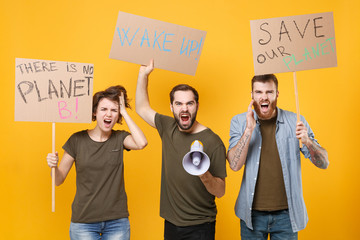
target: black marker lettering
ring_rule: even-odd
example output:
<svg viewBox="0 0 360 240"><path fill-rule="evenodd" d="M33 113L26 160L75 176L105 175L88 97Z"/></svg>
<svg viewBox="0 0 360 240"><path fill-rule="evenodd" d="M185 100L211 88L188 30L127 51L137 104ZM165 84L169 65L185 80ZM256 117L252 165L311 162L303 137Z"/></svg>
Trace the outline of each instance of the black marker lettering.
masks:
<svg viewBox="0 0 360 240"><path fill-rule="evenodd" d="M285 51L285 47L284 46L280 46L277 48L281 55L284 56L284 55L291 56L291 54L283 52Z"/></svg>
<svg viewBox="0 0 360 240"><path fill-rule="evenodd" d="M28 81L22 81L24 82L20 82L17 87L19 91L21 96L23 99L26 104L27 102L25 96L26 95L30 93L33 89L34 86L33 83L32 83ZM28 89L24 92L21 86L22 85L24 84L27 85Z"/></svg>
<svg viewBox="0 0 360 240"><path fill-rule="evenodd" d="M298 27L296 22L294 21L296 20L293 21L301 37L304 38L304 37L306 30L307 27L310 21L310 19L308 19L308 20L303 31L303 33L301 33Z"/></svg>
<svg viewBox="0 0 360 240"><path fill-rule="evenodd" d="M281 24L279 36L279 42L281 42L281 35L283 34L287 34L290 41L291 43L291 39L288 31L284 22L283 20L281 23ZM283 33L282 30L284 27L285 31Z"/></svg>
<svg viewBox="0 0 360 240"><path fill-rule="evenodd" d="M74 92L73 96L76 97L82 96L86 94L82 93L80 94L77 94L77 89L81 89L85 87L81 85L79 86L76 84L85 82L85 80L81 80L83 79L79 80L74 80Z"/></svg>
<svg viewBox="0 0 360 240"><path fill-rule="evenodd" d="M54 93L58 99L59 96L58 93L51 79L49 79L48 92L49 98L52 99L52 94Z"/></svg>
<svg viewBox="0 0 360 240"><path fill-rule="evenodd" d="M67 95L69 99L71 95L72 82L72 78L70 78L69 85L68 90L61 79L60 82L60 94L61 98L64 98L64 88Z"/></svg>
<svg viewBox="0 0 360 240"><path fill-rule="evenodd" d="M268 57L268 58L273 59L273 58L278 57L273 49L272 50L272 56L269 55L267 51L266 54Z"/></svg>
<svg viewBox="0 0 360 240"><path fill-rule="evenodd" d="M264 25L268 25L268 23L266 22L260 25L260 29L269 34L269 38L268 41L266 41L263 39L259 39L259 41L258 41L260 45L265 45L270 42L272 37L269 31L266 30L261 27Z"/></svg>
<svg viewBox="0 0 360 240"><path fill-rule="evenodd" d="M40 102L47 99L48 98L43 97L45 98L41 98L39 89L37 85L37 83L34 79L34 83L35 87L38 97L38 102Z"/></svg>
<svg viewBox="0 0 360 240"><path fill-rule="evenodd" d="M259 54L257 57L257 59L258 63L262 64L263 63L266 61L266 57L262 54Z"/></svg>
<svg viewBox="0 0 360 240"><path fill-rule="evenodd" d="M313 19L314 25L314 31L315 37L320 38L320 37L324 37L324 35L317 35L317 28L321 28L324 26L317 26L316 24L316 20L321 19L323 18L321 17L317 17L319 18L315 18Z"/></svg>

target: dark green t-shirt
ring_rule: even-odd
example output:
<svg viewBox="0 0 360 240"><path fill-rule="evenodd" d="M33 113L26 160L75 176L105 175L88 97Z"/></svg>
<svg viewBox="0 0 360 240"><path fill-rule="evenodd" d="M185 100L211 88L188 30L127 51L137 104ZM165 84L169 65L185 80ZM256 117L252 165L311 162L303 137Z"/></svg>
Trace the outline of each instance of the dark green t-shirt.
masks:
<svg viewBox="0 0 360 240"><path fill-rule="evenodd" d="M121 218L128 217L127 198L124 186L123 149L123 142L125 138L129 133L125 131L117 131L113 130L109 139L104 142L97 142L91 139L86 130L73 134L64 145L63 148L67 153L75 159L76 173L76 194L72 206L72 222L83 223L88 223L111 220Z"/></svg>
<svg viewBox="0 0 360 240"><path fill-rule="evenodd" d="M179 131L177 124L174 118L162 115L157 113L155 117L155 124L162 140L162 165L161 188L160 211L160 216L172 223L178 226L190 226L215 221L217 212L214 196L208 192L204 185L198 176L191 175L184 170L182 163L184 155L190 151L190 146L193 141L198 140L202 142L204 147L204 152L210 157L210 166L209 171L215 177L226 178L226 154L225 147L219 136L209 129L206 129L198 133L192 134Z"/></svg>
<svg viewBox="0 0 360 240"><path fill-rule="evenodd" d="M259 170L256 183L255 194L253 202L253 209L261 211L273 211L286 209L288 208L287 199L281 163L275 136L277 116L268 120L259 120L262 139Z"/></svg>

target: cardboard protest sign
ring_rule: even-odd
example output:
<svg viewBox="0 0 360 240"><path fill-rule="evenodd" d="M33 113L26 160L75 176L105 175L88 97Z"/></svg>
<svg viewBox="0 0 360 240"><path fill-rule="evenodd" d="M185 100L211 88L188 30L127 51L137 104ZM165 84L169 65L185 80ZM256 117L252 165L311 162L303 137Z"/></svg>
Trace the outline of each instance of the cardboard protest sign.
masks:
<svg viewBox="0 0 360 240"><path fill-rule="evenodd" d="M55 61L16 58L15 69L15 121L59 122L79 122L86 123L91 122L92 108L93 80L93 64Z"/></svg>
<svg viewBox="0 0 360 240"><path fill-rule="evenodd" d="M337 66L336 46L335 41L333 14L331 11L325 13L311 14L277 18L254 20L250 21L255 75L284 72L293 72L303 70L332 67Z"/></svg>
<svg viewBox="0 0 360 240"><path fill-rule="evenodd" d="M139 64L148 64L151 58L155 59L155 67L172 71L193 75L195 74L207 32L190 28L143 17L122 12L119 12L110 53L110 58L116 59Z"/></svg>

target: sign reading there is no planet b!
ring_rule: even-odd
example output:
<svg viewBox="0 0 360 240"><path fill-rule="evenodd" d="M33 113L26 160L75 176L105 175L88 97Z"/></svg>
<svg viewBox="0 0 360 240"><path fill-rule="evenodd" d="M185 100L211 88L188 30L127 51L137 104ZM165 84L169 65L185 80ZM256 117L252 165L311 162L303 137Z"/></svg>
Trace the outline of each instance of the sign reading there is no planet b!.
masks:
<svg viewBox="0 0 360 240"><path fill-rule="evenodd" d="M70 122L87 123L91 122L92 110L93 78L93 73L94 69L93 64L44 60L16 58L15 69L15 121L53 122Z"/></svg>

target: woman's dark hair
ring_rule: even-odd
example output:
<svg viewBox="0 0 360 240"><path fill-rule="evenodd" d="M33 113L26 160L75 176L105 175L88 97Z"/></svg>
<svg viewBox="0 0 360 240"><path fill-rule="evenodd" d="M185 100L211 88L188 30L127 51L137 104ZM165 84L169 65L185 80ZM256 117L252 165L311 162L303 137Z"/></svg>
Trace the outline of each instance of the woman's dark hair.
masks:
<svg viewBox="0 0 360 240"><path fill-rule="evenodd" d="M94 121L96 120L96 116L95 116L97 109L99 103L101 99L105 98L118 103L120 107L120 105L119 98L121 94L121 92L123 92L125 105L126 108L131 108L130 104L128 103L129 101L126 90L123 86L119 85L115 86L112 86L103 91L100 91L94 94L93 99L92 116L92 120ZM119 112L119 118L117 122L121 124L122 120L122 116Z"/></svg>

